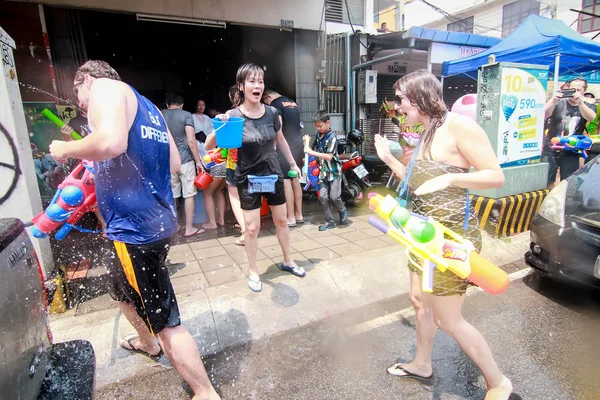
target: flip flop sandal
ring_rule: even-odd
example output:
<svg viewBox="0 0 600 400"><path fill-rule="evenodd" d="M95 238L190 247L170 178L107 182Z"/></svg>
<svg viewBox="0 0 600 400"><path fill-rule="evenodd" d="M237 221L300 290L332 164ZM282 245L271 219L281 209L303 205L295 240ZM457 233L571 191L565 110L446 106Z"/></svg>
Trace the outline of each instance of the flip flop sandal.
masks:
<svg viewBox="0 0 600 400"><path fill-rule="evenodd" d="M184 234L183 236L186 238L192 237L198 235L200 235L206 232L205 231L204 229L197 229L194 233L187 235Z"/></svg>
<svg viewBox="0 0 600 400"><path fill-rule="evenodd" d="M120 343L120 347L125 350L129 351L133 353L138 353L146 356L156 361L157 361L162 357L164 353L161 347L160 351L156 355L152 355L145 351L137 348L133 344L133 340L139 337L136 335L131 335L122 339ZM123 344L124 340L128 344L129 348L125 347Z"/></svg>
<svg viewBox="0 0 600 400"><path fill-rule="evenodd" d="M296 266L291 267L285 266L282 262L279 267L283 270L291 273L299 277L304 277L306 274L306 272L302 267Z"/></svg>
<svg viewBox="0 0 600 400"><path fill-rule="evenodd" d="M303 218L302 220L296 220L296 223L299 224L303 224L305 222Z"/></svg>
<svg viewBox="0 0 600 400"><path fill-rule="evenodd" d="M401 363L397 363L387 369L387 372L391 375L402 378L411 378L424 383L428 384L432 383L434 378L432 373L429 377L425 377L412 373L404 368Z"/></svg>
<svg viewBox="0 0 600 400"><path fill-rule="evenodd" d="M243 236L241 237L236 239L234 243L236 245L241 246L245 246L244 238Z"/></svg>
<svg viewBox="0 0 600 400"><path fill-rule="evenodd" d="M297 223L293 223L293 224L288 223L288 227L296 227L297 225Z"/></svg>
<svg viewBox="0 0 600 400"><path fill-rule="evenodd" d="M256 280L252 279L249 277L248 278L248 288L254 292L261 292L262 290L262 283L260 279Z"/></svg>

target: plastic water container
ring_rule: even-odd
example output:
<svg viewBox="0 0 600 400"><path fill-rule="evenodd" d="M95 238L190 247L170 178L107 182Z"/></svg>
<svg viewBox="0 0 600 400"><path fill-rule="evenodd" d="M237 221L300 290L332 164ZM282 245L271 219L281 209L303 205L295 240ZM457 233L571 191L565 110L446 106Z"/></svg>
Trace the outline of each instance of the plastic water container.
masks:
<svg viewBox="0 0 600 400"><path fill-rule="evenodd" d="M214 128L216 132L216 137L217 147L222 148L240 148L242 144L243 127L245 122L245 118L235 117L230 117L228 121L222 121L216 118L213 119Z"/></svg>
<svg viewBox="0 0 600 400"><path fill-rule="evenodd" d="M197 176L194 181L194 184L198 190L205 190L213 181L213 177L203 171L201 171Z"/></svg>
<svg viewBox="0 0 600 400"><path fill-rule="evenodd" d="M278 179L278 175L274 174L274 175L261 176L249 175L248 178L248 194L259 193L275 193L275 184Z"/></svg>

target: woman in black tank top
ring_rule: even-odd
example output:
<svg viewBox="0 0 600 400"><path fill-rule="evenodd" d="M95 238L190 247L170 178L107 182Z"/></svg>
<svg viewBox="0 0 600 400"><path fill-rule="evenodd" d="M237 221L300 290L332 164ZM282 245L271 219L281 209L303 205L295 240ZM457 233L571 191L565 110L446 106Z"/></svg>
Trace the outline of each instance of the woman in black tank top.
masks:
<svg viewBox="0 0 600 400"><path fill-rule="evenodd" d="M435 76L423 69L404 76L394 84L396 108L400 113L405 114L407 124L421 123L425 128L412 163L412 179L407 178L415 189L411 205L414 212L431 217L472 241L477 250L481 250L481 238L475 213L467 213L467 189L480 189L500 187L504 184L504 177L485 132L471 119L448 112L442 98L442 86ZM504 400L518 396L511 397L512 383L499 369L485 340L477 329L463 319L461 310L469 283L450 272L440 273L437 269L434 273L434 293L422 293L421 288L421 276L412 268L410 297L416 312L417 349L415 359L407 364L395 364L387 370L390 374L401 377L408 377L427 382L433 381L432 358L433 346L438 327L453 337L481 370L486 380L488 390L485 400ZM375 139L378 156L399 176L405 176L405 167L392 156L386 138L376 135ZM466 218L469 223L469 230L461 231ZM472 165L478 172L467 173Z"/></svg>

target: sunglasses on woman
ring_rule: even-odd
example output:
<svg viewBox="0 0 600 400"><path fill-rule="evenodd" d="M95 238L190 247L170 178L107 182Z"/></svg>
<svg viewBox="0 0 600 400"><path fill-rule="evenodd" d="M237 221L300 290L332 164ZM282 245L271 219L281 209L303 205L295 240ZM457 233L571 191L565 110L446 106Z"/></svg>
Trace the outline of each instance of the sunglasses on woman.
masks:
<svg viewBox="0 0 600 400"><path fill-rule="evenodd" d="M404 97L405 96L399 95L395 95L394 101L396 105L400 106Z"/></svg>

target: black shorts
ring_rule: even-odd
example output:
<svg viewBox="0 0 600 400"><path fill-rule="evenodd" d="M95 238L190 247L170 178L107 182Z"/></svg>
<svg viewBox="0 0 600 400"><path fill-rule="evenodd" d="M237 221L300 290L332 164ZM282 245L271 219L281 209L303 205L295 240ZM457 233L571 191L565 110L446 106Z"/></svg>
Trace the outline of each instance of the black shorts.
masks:
<svg viewBox="0 0 600 400"><path fill-rule="evenodd" d="M247 181L237 185L241 204L241 209L249 211L261 208L262 198L264 196L268 204L272 206L282 205L286 203L283 181L280 177L275 184L275 193L256 193L248 194L248 185Z"/></svg>
<svg viewBox="0 0 600 400"><path fill-rule="evenodd" d="M548 184L556 181L558 167L560 167L560 174L561 180L566 179L579 169L579 160L580 156L578 154L571 151L559 151L549 150L545 149L542 154L542 162L548 162L549 166L548 179Z"/></svg>
<svg viewBox="0 0 600 400"><path fill-rule="evenodd" d="M293 157L299 169L302 170L304 162L304 158L305 152L304 154L303 148L298 148L294 149L290 149ZM291 169L289 163L282 153L278 151L278 156L280 165L285 179L293 179L287 176L287 172Z"/></svg>
<svg viewBox="0 0 600 400"><path fill-rule="evenodd" d="M178 306L165 261L169 248L170 239L163 239L152 243L137 245L114 241L116 256L113 262L109 262L109 293L114 300L126 302L132 304L139 315L153 334L158 334L166 327L174 327L180 325L180 317Z"/></svg>

